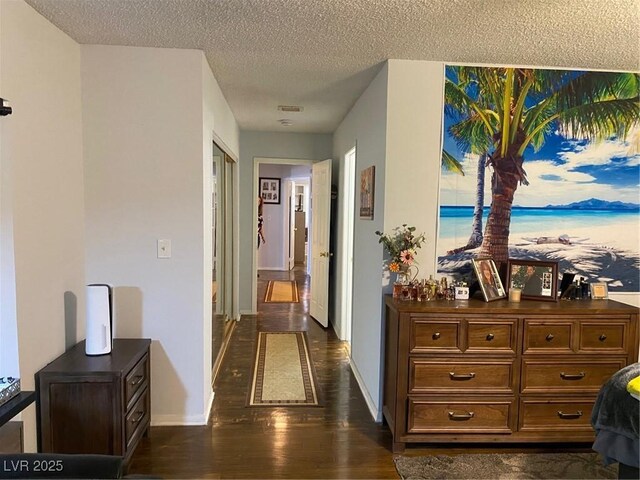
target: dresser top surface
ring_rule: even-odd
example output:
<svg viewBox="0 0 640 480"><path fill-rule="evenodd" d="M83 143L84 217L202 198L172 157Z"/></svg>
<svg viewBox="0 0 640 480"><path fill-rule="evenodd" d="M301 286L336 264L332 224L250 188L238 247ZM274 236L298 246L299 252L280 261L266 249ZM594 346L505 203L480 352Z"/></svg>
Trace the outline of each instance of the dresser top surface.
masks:
<svg viewBox="0 0 640 480"><path fill-rule="evenodd" d="M423 302L394 300L391 295L385 295L386 305L400 312L421 313L453 313L457 312L469 314L513 314L517 315L530 314L574 315L579 314L585 315L592 314L638 314L639 308L612 300L578 300L572 301L560 300L556 302L526 300L516 303L503 299L491 302L487 302L474 298L467 300L456 300L452 301L440 300Z"/></svg>
<svg viewBox="0 0 640 480"><path fill-rule="evenodd" d="M112 352L104 355L90 356L85 354L85 341L80 342L54 360L37 373L77 373L81 372L92 373L124 373L134 366L137 361L145 354L151 343L151 339L113 339L113 345Z"/></svg>

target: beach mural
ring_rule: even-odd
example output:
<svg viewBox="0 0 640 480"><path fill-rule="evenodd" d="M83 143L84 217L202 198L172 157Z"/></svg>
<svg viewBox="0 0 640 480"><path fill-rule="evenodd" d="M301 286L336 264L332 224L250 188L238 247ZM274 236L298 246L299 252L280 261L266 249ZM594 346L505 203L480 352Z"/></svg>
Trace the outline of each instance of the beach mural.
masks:
<svg viewBox="0 0 640 480"><path fill-rule="evenodd" d="M640 292L640 76L636 73L574 71L516 68L446 66L442 166L440 186L440 212L437 249L439 274L458 279L474 279L470 259L489 256L501 264L512 258L559 262L559 273L570 272L594 282L607 282L610 292Z"/></svg>

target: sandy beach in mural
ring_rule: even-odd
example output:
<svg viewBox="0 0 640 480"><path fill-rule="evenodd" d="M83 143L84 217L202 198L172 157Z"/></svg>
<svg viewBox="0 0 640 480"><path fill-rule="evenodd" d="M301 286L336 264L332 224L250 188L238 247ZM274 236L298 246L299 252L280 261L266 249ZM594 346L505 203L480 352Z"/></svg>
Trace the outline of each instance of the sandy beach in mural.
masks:
<svg viewBox="0 0 640 480"><path fill-rule="evenodd" d="M640 243L640 232L637 214L613 221L594 221L589 225L579 227L573 226L569 229L560 227L553 228L553 222L539 222L536 229L526 228L521 231L511 233L509 243L509 257L547 261L558 261L560 273L567 272L576 273L591 282L607 282L610 292L623 291L640 291L640 279L638 273L640 262L638 251ZM439 273L456 278L473 276L469 259L476 257L479 249L448 255L447 252L463 244L462 236L440 236L437 248ZM569 243L537 243L541 237L546 237L545 242L562 237L568 239ZM440 221L446 224L446 218Z"/></svg>

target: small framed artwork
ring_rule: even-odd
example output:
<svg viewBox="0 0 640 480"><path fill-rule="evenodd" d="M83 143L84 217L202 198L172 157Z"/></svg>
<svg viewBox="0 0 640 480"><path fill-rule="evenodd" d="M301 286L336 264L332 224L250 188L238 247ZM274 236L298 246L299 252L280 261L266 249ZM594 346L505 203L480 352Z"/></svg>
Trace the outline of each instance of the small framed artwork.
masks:
<svg viewBox="0 0 640 480"><path fill-rule="evenodd" d="M500 278L494 261L490 258L479 258L471 260L473 263L473 267L486 302L497 300L506 297L506 293Z"/></svg>
<svg viewBox="0 0 640 480"><path fill-rule="evenodd" d="M608 288L607 283L590 283L589 286L590 287L591 299L595 300L604 299L608 299Z"/></svg>
<svg viewBox="0 0 640 480"><path fill-rule="evenodd" d="M507 280L507 287L510 289L521 289L521 299L552 301L557 301L558 279L558 262L539 261L523 259L509 259L508 263Z"/></svg>
<svg viewBox="0 0 640 480"><path fill-rule="evenodd" d="M262 199L264 204L280 204L281 183L280 178L259 177L259 195Z"/></svg>
<svg viewBox="0 0 640 480"><path fill-rule="evenodd" d="M375 176L375 166L371 166L361 172L360 204L360 219L366 219L373 220L374 208L374 198Z"/></svg>

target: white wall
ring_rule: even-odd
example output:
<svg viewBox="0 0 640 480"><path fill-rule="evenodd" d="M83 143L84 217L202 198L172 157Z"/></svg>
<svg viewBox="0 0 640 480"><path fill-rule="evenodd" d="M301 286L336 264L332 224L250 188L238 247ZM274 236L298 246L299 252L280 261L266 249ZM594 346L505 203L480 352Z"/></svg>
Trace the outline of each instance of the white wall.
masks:
<svg viewBox="0 0 640 480"><path fill-rule="evenodd" d="M21 0L3 0L0 4L0 96L10 99L14 114L2 118L1 166L2 186L1 271L3 321L17 321L17 329L21 383L24 390L33 390L35 372L62 353L66 348L84 337L84 287L85 283L84 218L80 75L81 53L78 45ZM35 451L35 409L32 405L24 413L26 451Z"/></svg>
<svg viewBox="0 0 640 480"><path fill-rule="evenodd" d="M285 232L288 232L288 218L287 211L289 207L288 202L288 194L286 190L287 187L285 179L290 177L292 169L290 165L262 164L259 168L259 177L280 178L281 181L280 204L275 204L263 203L263 232L266 242L260 245L257 253L258 265L258 269L279 270L288 269L288 255L285 255Z"/></svg>
<svg viewBox="0 0 640 480"><path fill-rule="evenodd" d="M240 230L239 234L240 250L243 254L240 264L239 281L243 287L240 291L240 313L255 313L252 303L252 292L248 286L253 284L251 256L244 252L251 252L255 249L257 244L253 234L254 224L257 220L253 217L253 207L256 201L253 190L253 179L254 157L319 160L331 158L332 154L332 136L326 134L281 133L250 131L240 131L240 165L239 186L240 198L239 207L242 214L239 225Z"/></svg>
<svg viewBox="0 0 640 480"><path fill-rule="evenodd" d="M225 105L210 88L215 81L206 72L201 51L107 46L82 46L82 64L86 203L87 281L111 283L115 288L116 336L121 337L147 337L152 339L152 424L198 424L206 422L210 400L211 322L209 291L211 268L211 231L203 226L210 213L210 195L205 187L209 182L212 154L209 130L216 127L218 118L225 126L229 119L225 112L218 117L214 99ZM172 259L157 259L156 248L157 239L171 239ZM231 132L225 142L235 148L233 135L238 126L231 125L219 130L223 133Z"/></svg>
<svg viewBox="0 0 640 480"><path fill-rule="evenodd" d="M357 213L355 219L354 239L356 247L354 251L353 307L351 350L351 364L373 417L380 419L381 404L380 400L381 384L381 360L383 325L382 318L382 251L374 231L382 229L385 223L385 204L392 190L385 190L388 168L385 164L387 156L387 96L389 67L386 63L344 119L334 134L333 151L339 173L340 183L344 178L342 157L357 143L356 162L356 182L359 186L360 171L370 166L375 166L374 221L360 219ZM334 327L339 336L343 335L344 327L341 315L341 298L342 278L338 276L334 293L336 300L334 307ZM338 240L342 236L344 228L343 219L339 217L337 230ZM336 265L342 265L342 252L339 248L336 257ZM342 212L343 196L339 194L337 211ZM396 162L403 162L402 158L394 155ZM359 198L356 194L356 209L359 209ZM341 184L337 192L344 191Z"/></svg>

